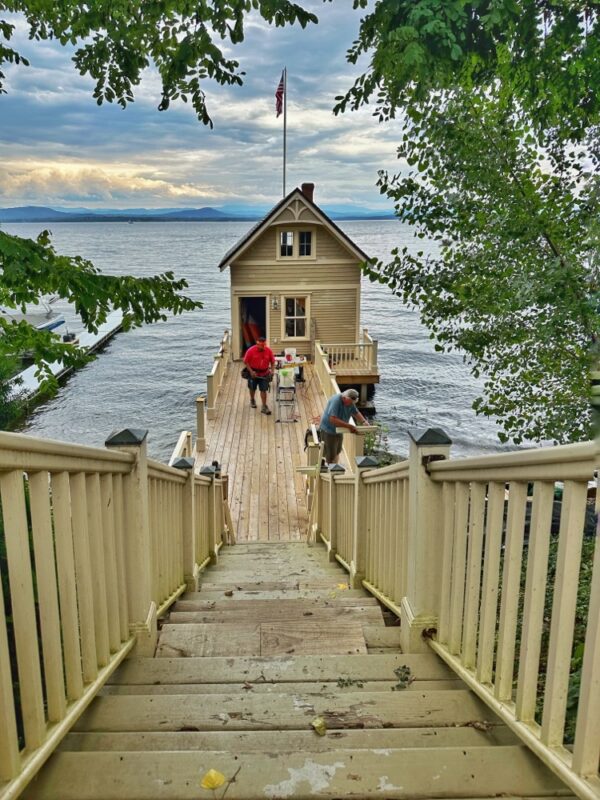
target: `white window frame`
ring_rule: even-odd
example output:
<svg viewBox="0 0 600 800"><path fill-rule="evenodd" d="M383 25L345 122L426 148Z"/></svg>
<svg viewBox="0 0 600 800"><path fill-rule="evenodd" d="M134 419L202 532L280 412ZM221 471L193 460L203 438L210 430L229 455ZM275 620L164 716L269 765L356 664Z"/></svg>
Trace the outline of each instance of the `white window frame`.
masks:
<svg viewBox="0 0 600 800"><path fill-rule="evenodd" d="M296 254L297 244L298 239L295 229L285 228L283 229L279 229L277 233L277 258L281 260L288 260L294 258ZM285 255L281 253L282 243L282 235L291 235L292 239L292 244L291 253Z"/></svg>
<svg viewBox="0 0 600 800"><path fill-rule="evenodd" d="M301 228L298 232L298 258L302 260L316 260L316 230L312 228ZM311 236L311 253L308 255L300 255L300 237L302 233L309 233Z"/></svg>
<svg viewBox="0 0 600 800"><path fill-rule="evenodd" d="M298 291L291 291L281 295L280 303L281 313L281 340L286 342L303 341L310 341L311 309L311 298L309 293ZM305 302L305 336L288 336L286 333L286 319L290 318L286 316L286 300L291 299L295 300L299 298L304 298ZM297 319L298 317L295 316L291 318Z"/></svg>

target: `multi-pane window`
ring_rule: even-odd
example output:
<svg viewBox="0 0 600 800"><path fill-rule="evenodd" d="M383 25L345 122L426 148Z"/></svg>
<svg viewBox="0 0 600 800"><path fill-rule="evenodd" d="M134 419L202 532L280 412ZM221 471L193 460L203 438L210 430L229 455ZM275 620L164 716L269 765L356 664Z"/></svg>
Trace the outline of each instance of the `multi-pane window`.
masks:
<svg viewBox="0 0 600 800"><path fill-rule="evenodd" d="M306 297L285 297L285 336L290 338L306 336Z"/></svg>
<svg viewBox="0 0 600 800"><path fill-rule="evenodd" d="M301 231L299 235L299 256L310 256L312 253L312 233L309 231Z"/></svg>
<svg viewBox="0 0 600 800"><path fill-rule="evenodd" d="M289 257L293 256L293 231L282 231L280 234L280 255L285 257Z"/></svg>

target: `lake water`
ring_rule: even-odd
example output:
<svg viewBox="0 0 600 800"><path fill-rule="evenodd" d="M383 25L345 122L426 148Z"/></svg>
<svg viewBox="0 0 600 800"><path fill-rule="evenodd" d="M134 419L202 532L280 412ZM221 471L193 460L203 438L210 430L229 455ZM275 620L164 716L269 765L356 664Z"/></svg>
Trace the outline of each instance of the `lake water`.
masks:
<svg viewBox="0 0 600 800"><path fill-rule="evenodd" d="M251 222L208 223L169 222L165 223L103 223L3 224L3 231L33 238L44 226L52 229L54 246L59 253L84 256L106 273L146 276L170 270L189 281L188 294L204 303L203 310L171 317L165 322L118 334L90 365L70 376L53 399L36 409L22 428L24 432L49 438L102 446L107 435L115 428L132 427L149 429L148 445L151 456L166 461L182 429L195 429L195 397L206 390L206 379L224 329L230 327L229 274L216 268L224 253L246 233ZM495 452L504 449L499 443L494 421L476 416L470 407L482 384L473 378L459 355L435 353L428 331L420 324L417 311L408 308L384 286L363 279L362 323L379 342L379 361L382 379L375 396L378 421L387 428L390 448L404 455L408 451L407 428L442 427L453 440L454 455ZM407 224L391 221L342 221L339 226L369 255L385 258L393 247L405 244L417 250L425 246L413 238ZM67 315L71 330L77 330L77 323L66 303L53 306Z"/></svg>

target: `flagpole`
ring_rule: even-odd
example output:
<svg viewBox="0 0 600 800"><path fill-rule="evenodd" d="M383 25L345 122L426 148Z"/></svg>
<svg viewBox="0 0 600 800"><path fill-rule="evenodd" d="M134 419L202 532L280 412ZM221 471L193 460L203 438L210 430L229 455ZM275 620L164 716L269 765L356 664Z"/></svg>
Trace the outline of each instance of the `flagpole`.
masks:
<svg viewBox="0 0 600 800"><path fill-rule="evenodd" d="M287 67L284 67L284 86L283 99L284 103L283 110L284 114L283 127L283 197L286 197L286 160L287 138Z"/></svg>

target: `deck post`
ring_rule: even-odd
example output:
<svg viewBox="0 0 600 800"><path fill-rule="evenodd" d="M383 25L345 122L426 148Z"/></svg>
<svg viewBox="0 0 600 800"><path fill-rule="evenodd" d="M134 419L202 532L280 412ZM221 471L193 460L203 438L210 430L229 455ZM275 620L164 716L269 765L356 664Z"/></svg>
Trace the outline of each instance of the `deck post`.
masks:
<svg viewBox="0 0 600 800"><path fill-rule="evenodd" d="M378 467L378 460L371 456L356 456L354 503L352 542L352 554L350 578L351 588L360 589L366 573L366 506L365 487L363 481L363 472Z"/></svg>
<svg viewBox="0 0 600 800"><path fill-rule="evenodd" d="M441 582L443 519L442 512L442 485L431 480L428 473L428 465L431 460L445 459L449 457L451 441L442 429L431 428L426 430L410 430L409 467L409 504L406 554L407 560L406 568L407 582L406 594L401 600L401 648L404 653L427 652L429 648L422 635L424 630L436 627L439 610L439 591Z"/></svg>
<svg viewBox="0 0 600 800"><path fill-rule="evenodd" d="M147 430L131 429L114 430L106 440L105 446L133 454L135 458L131 471L125 476L124 493L126 521L128 534L125 541L125 567L130 624L129 629L136 638L136 645L132 653L137 656L153 656L157 642L157 608L152 596L152 577L154 570L149 520L148 495Z"/></svg>
<svg viewBox="0 0 600 800"><path fill-rule="evenodd" d="M327 528L329 532L328 560L332 562L336 562L337 546L337 489L335 479L335 474L344 474L345 470L343 466L338 464L334 464L329 467L330 472L329 493L329 518L327 522Z"/></svg>
<svg viewBox="0 0 600 800"><path fill-rule="evenodd" d="M184 457L174 462L172 466L178 469L188 471L187 479L183 489L182 525L183 529L183 560L184 578L188 591L198 592L198 573L195 556L196 550L195 482L194 461L193 457Z"/></svg>
<svg viewBox="0 0 600 800"><path fill-rule="evenodd" d="M200 474L211 479L211 485L208 494L208 547L210 562L212 564L216 564L218 560L217 536L216 532L217 524L217 503L222 501L222 488L220 482L217 485L216 476L216 470L215 466L206 466L201 468ZM217 498L217 488L219 493L219 498Z"/></svg>
<svg viewBox="0 0 600 800"><path fill-rule="evenodd" d="M205 400L204 396L198 396L196 399L196 428L197 432L196 447L196 452L204 452L206 448L205 429Z"/></svg>

